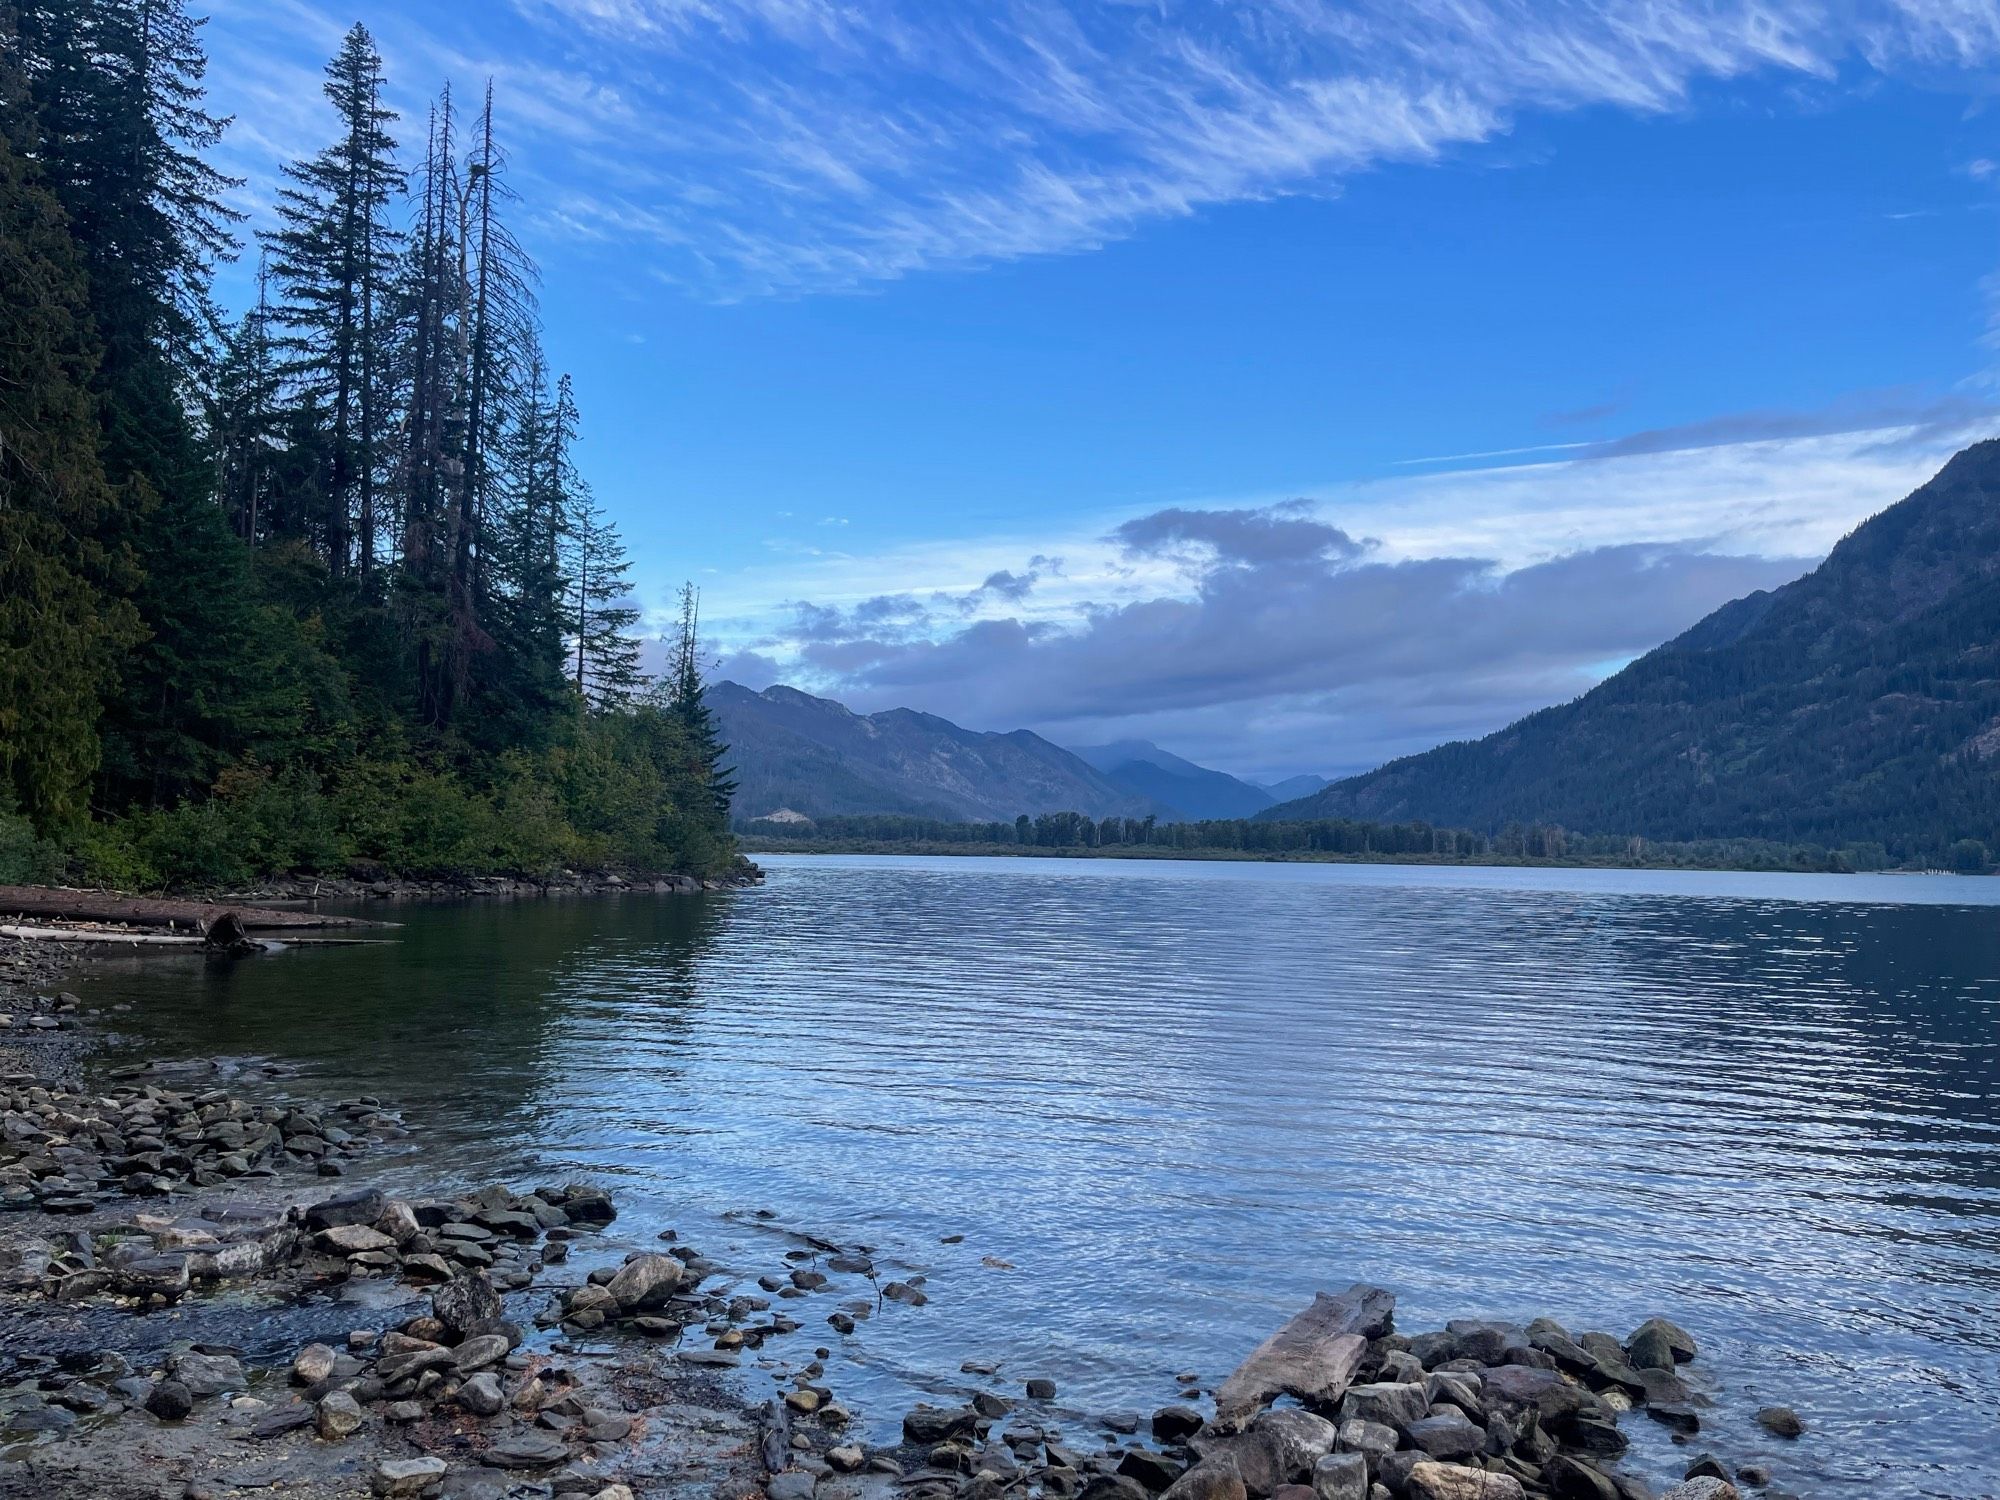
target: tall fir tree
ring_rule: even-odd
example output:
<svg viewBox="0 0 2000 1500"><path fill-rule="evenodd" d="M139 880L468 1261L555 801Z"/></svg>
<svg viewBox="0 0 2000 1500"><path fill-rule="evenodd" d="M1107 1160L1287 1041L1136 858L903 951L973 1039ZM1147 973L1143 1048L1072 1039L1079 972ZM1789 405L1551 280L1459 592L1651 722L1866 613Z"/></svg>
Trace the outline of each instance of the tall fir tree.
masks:
<svg viewBox="0 0 2000 1500"><path fill-rule="evenodd" d="M382 65L368 30L356 23L327 67L324 91L335 111L338 136L318 155L288 167L277 205L277 225L266 238L271 272L282 293L276 320L283 332L286 374L315 401L325 425L322 514L313 517L309 536L335 576L373 574L377 544L377 481L389 413L389 311L399 236L388 221L388 210L407 190L389 131L397 116L382 103Z"/></svg>
<svg viewBox="0 0 2000 1500"><path fill-rule="evenodd" d="M570 625L574 688L584 703L597 712L618 712L629 708L640 698L646 683L641 667L642 645L633 634L641 613L632 603L629 564L621 537L586 486L579 486L567 531L568 555L566 571L571 602Z"/></svg>
<svg viewBox="0 0 2000 1500"><path fill-rule="evenodd" d="M721 739L718 722L706 699L706 673L699 632L699 594L691 582L684 584L680 594L680 612L668 673L663 684L666 707L682 733L693 778L706 796L711 812L725 827L737 784L732 772L722 765L729 749Z"/></svg>

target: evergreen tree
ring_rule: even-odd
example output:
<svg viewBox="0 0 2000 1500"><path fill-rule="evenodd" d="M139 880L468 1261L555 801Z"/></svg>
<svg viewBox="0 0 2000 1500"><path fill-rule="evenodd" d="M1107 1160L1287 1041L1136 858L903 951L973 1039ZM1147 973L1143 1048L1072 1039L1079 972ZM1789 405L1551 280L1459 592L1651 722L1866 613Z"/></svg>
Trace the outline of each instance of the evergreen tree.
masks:
<svg viewBox="0 0 2000 1500"><path fill-rule="evenodd" d="M680 729L694 778L704 791L712 814L724 826L738 785L732 772L721 765L729 747L722 742L716 716L706 700L706 680L699 636L699 594L691 583L686 583L680 593L680 615L668 673L664 685L668 710Z"/></svg>
<svg viewBox="0 0 2000 1500"><path fill-rule="evenodd" d="M573 681L576 692L589 707L600 712L615 712L632 706L644 688L640 643L631 633L641 614L632 604L628 562L622 540L585 485L575 492L567 534Z"/></svg>
<svg viewBox="0 0 2000 1500"><path fill-rule="evenodd" d="M387 220L388 208L407 190L389 130L396 116L382 104L381 62L367 29L357 23L346 35L340 51L328 65L324 89L338 120L338 138L317 156L285 168L290 181L278 194L277 227L267 238L271 272L283 295L276 319L285 332L286 374L315 400L325 422L323 513L314 518L310 536L337 578L353 567L365 577L374 570L376 542L376 479L388 411L388 312L398 236Z"/></svg>
<svg viewBox="0 0 2000 1500"><path fill-rule="evenodd" d="M97 368L84 271L60 207L29 159L35 136L24 81L7 60L15 42L10 15L0 6L0 329L0 572L0 803L13 803L45 832L81 813L99 757L98 718L118 653L137 633L132 609L105 592L120 571L95 538L115 500L100 463L98 418L88 389Z"/></svg>

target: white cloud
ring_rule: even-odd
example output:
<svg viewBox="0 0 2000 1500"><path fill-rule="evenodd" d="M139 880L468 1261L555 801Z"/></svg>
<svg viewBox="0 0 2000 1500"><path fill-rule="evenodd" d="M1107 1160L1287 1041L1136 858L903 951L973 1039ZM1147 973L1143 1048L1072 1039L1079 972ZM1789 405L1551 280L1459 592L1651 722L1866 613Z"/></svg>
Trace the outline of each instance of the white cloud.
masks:
<svg viewBox="0 0 2000 1500"><path fill-rule="evenodd" d="M1311 504L1262 496L1097 519L1070 535L920 541L871 555L829 557L714 579L704 594L726 671L831 693L861 709L916 706L983 728L1032 727L1070 741L1146 736L1241 772L1350 771L1450 738L1483 733L1580 690L1731 598L1796 577L1854 526L1923 483L1959 445L1992 429L1993 413L1954 407L1958 420L1667 448L1667 433L1603 445L1609 456L1330 486ZM1747 418L1683 431L1685 443L1714 430L1756 430ZM1790 432L1817 419L1764 415L1763 425Z"/></svg>
<svg viewBox="0 0 2000 1500"><path fill-rule="evenodd" d="M1199 0L1001 0L975 7L898 0L521 0L483 27L445 10L372 16L400 86L421 96L449 73L468 86L495 76L520 173L561 195L543 230L647 243L658 273L714 297L851 287L920 270L1086 248L1215 204L1336 190L1344 177L1384 163L1425 160L1493 138L1524 114L1606 105L1647 113L1682 108L1697 83L1764 72L1831 81L1855 57L1879 69L1974 66L2000 55L2000 20L1988 0L1739 0L1278 0L1256 7L1217 7ZM267 91L275 35L326 51L333 13L302 0L261 7L226 0L212 29L224 107ZM296 149L305 132L287 127L238 149Z"/></svg>

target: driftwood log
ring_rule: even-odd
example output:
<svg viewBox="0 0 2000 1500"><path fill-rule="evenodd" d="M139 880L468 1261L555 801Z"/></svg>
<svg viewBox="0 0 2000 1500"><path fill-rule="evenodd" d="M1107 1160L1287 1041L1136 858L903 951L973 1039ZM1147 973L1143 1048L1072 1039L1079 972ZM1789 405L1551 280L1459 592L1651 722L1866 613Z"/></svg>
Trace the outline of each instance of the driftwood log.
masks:
<svg viewBox="0 0 2000 1500"><path fill-rule="evenodd" d="M307 912L182 900L128 897L106 892L42 887L0 885L0 916L76 922L109 922L141 927L177 928L197 933L205 932L210 923L225 913L232 913L246 931L295 929L360 928L386 925L362 919Z"/></svg>
<svg viewBox="0 0 2000 1500"><path fill-rule="evenodd" d="M1332 1406L1345 1393L1363 1358L1369 1339L1391 1331L1395 1298L1391 1291L1365 1284L1356 1284L1340 1295L1318 1293L1312 1305L1271 1335L1226 1379L1216 1394L1216 1426L1224 1430L1241 1430L1274 1399L1287 1394L1311 1406Z"/></svg>

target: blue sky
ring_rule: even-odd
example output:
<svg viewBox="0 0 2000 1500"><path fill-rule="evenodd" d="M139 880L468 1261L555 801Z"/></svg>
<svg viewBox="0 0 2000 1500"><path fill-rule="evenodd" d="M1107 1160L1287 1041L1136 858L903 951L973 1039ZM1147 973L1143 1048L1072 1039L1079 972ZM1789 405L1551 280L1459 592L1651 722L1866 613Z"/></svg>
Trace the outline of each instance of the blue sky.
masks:
<svg viewBox="0 0 2000 1500"><path fill-rule="evenodd" d="M699 581L724 670L757 686L784 679L867 709L907 703L983 728L1033 727L1072 744L1138 735L1241 774L1355 770L1569 696L1731 596L1797 576L1858 520L1905 494L1959 444L1993 431L1990 324L2000 251L2000 7L1980 0L1269 0L1250 6L1207 0L498 0L475 7L424 0L212 0L213 98L240 118L224 149L256 214L276 163L324 143L317 69L352 19L375 30L402 108L492 77L555 363L574 374L585 417L584 467L632 545L640 601L659 610L683 576Z"/></svg>

